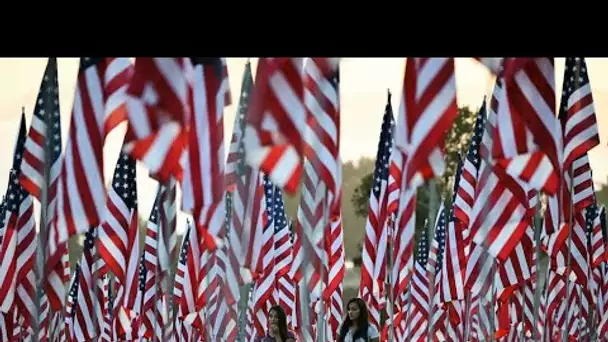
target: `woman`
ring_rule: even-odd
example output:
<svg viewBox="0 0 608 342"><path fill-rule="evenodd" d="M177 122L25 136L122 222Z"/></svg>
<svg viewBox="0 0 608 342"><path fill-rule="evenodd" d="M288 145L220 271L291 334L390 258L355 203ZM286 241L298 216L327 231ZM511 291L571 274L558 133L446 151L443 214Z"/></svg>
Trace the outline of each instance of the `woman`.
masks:
<svg viewBox="0 0 608 342"><path fill-rule="evenodd" d="M365 302L359 298L352 298L347 305L347 316L339 329L337 341L340 342L379 342L379 334L377 329L368 323L368 313Z"/></svg>
<svg viewBox="0 0 608 342"><path fill-rule="evenodd" d="M268 323L269 325L267 334L263 336L258 336L255 340L255 342L296 342L295 334L287 329L287 322L286 315L283 309L279 306L273 306L269 311L269 316Z"/></svg>

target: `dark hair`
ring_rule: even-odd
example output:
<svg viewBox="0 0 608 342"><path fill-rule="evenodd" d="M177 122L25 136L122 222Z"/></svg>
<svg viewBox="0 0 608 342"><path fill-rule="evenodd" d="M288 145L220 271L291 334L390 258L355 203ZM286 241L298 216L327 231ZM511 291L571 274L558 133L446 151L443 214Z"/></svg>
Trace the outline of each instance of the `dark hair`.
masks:
<svg viewBox="0 0 608 342"><path fill-rule="evenodd" d="M278 322L279 334L281 338L284 342L287 338L287 319L286 314L283 308L282 307L277 305L270 308L269 312L269 316L270 316L270 312L275 311L278 316Z"/></svg>
<svg viewBox="0 0 608 342"><path fill-rule="evenodd" d="M368 318L368 313L367 308L365 302L361 299L356 297L349 300L347 304L347 312L350 304L355 303L359 310L359 316L356 323L357 325L357 329L353 335L353 341L354 341L360 338L367 341L367 337L369 325ZM349 329L353 324L353 322L347 314L341 326L339 333L338 341L343 342Z"/></svg>

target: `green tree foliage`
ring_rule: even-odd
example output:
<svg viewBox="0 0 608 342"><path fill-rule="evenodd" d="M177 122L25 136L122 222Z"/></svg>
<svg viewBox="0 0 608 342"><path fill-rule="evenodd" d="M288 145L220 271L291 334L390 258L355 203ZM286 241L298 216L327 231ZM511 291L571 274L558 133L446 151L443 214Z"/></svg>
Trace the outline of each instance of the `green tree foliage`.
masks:
<svg viewBox="0 0 608 342"><path fill-rule="evenodd" d="M596 200L598 204L599 205L603 205L608 208L608 185L604 185L600 187L600 189L595 193L596 195Z"/></svg>

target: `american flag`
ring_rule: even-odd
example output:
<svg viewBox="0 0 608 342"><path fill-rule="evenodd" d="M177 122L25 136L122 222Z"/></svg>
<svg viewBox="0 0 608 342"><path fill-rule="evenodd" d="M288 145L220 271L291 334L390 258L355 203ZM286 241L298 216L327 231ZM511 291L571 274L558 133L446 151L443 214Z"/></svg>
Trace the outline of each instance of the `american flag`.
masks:
<svg viewBox="0 0 608 342"><path fill-rule="evenodd" d="M430 285L426 270L428 259L429 250L427 233L427 224L424 229L420 234L418 242L417 253L411 284L410 303L406 309L409 309L408 316L408 332L414 341L423 336L427 335L429 321L429 293Z"/></svg>
<svg viewBox="0 0 608 342"><path fill-rule="evenodd" d="M110 276L106 275L103 278L103 305L102 309L103 315L103 323L101 328L99 342L113 342L112 319L113 301L112 295L112 291L110 281Z"/></svg>
<svg viewBox="0 0 608 342"><path fill-rule="evenodd" d="M188 234L182 246L183 259L180 259L180 263L178 266L178 276L176 276L176 287L178 282L177 277L181 278L181 297L179 302L179 309L182 314L182 318L183 324L191 327L192 331L196 330L202 337L205 331L203 318L200 314L200 307L197 306L199 284L203 285L202 281L199 282L198 276L202 265L200 261L200 243L197 228L189 223L188 226ZM182 265L181 260L185 262Z"/></svg>
<svg viewBox="0 0 608 342"><path fill-rule="evenodd" d="M321 297L323 280L321 276L321 267L325 267L323 261L325 253L324 242L325 227L322 222L323 216L323 211L327 209L325 188L311 163L305 158L304 165L304 174L303 185L300 192L300 201L298 209L297 223L294 233L294 258L290 272L290 274L297 283L303 280L308 292L306 292L311 296L310 303ZM303 264L304 257L304 253L308 253L309 261L307 265ZM308 302L304 299L301 299L303 303ZM318 240L318 244L313 243ZM307 324L304 320L302 324ZM307 317L301 317L302 320Z"/></svg>
<svg viewBox="0 0 608 342"><path fill-rule="evenodd" d="M245 117L247 113L250 93L253 89L253 80L250 61L248 60L245 67L241 85L241 91L239 103L233 126L233 132L226 161L225 174L225 185L227 190L231 192L235 190L237 179L243 170L238 170L245 165L241 165L244 154L244 145L242 142L245 124Z"/></svg>
<svg viewBox="0 0 608 342"><path fill-rule="evenodd" d="M49 210L52 214L55 203L56 185L60 165L59 160L61 153L61 132L57 69L57 58L51 57L48 61L38 94L30 128L25 145L25 149L21 166L20 182L26 190L40 201L42 201L41 193L44 180L44 168L46 157L46 146L50 147L48 159L51 171L48 195ZM51 126L47 128L47 119ZM47 138L47 129L49 134Z"/></svg>
<svg viewBox="0 0 608 342"><path fill-rule="evenodd" d="M232 194L229 192L226 193L225 204L226 211L225 220L226 236L224 237L225 243L218 253L216 261L220 270L218 272L218 276L223 274L224 278L221 280L223 285L221 287L224 292L224 298L227 303L231 305L236 305L239 301L241 297L239 286L244 285L245 283L240 271L240 267L236 253L233 249L228 238L229 233L232 229Z"/></svg>
<svg viewBox="0 0 608 342"><path fill-rule="evenodd" d="M587 233L590 244L590 252L591 262L590 266L593 268L597 267L601 263L605 261L605 252L606 251L603 237L603 233L601 223L601 213L606 210L602 205L601 209L597 204L592 204L587 209L585 213Z"/></svg>
<svg viewBox="0 0 608 342"><path fill-rule="evenodd" d="M258 263L260 272L256 274L254 293L254 324L258 334L263 335L267 324L269 307L273 304L272 301L276 277L274 242L275 225L276 221L275 213L279 212L274 210L274 205L275 195L274 197L275 186L270 180L268 176L264 175L264 187L265 211L264 228L262 234L262 238Z"/></svg>
<svg viewBox="0 0 608 342"><path fill-rule="evenodd" d="M0 245L2 241L1 237L3 236L3 234L5 221L6 205L6 197L4 194L1 201L0 202ZM10 186L10 176L9 178L9 184L7 188L7 193Z"/></svg>
<svg viewBox="0 0 608 342"><path fill-rule="evenodd" d="M574 57L567 57L565 64L564 79L559 118L562 125L563 137L563 163L565 171L577 159L599 144L599 137L591 86L589 79L586 62L584 58Z"/></svg>
<svg viewBox="0 0 608 342"><path fill-rule="evenodd" d="M97 246L99 254L109 269L117 278L119 283L125 284L128 259L132 251L134 233L138 228L137 199L136 162L126 154L121 152L117 161L111 186L108 190L107 210L102 219L102 223L99 227ZM100 273L105 275L106 267Z"/></svg>
<svg viewBox="0 0 608 342"><path fill-rule="evenodd" d="M135 159L142 161L150 171L152 176L162 182L173 176L181 182L183 171L180 164L180 159L188 142L187 130L184 125L191 112L189 105L188 98L193 70L190 58L142 58L136 58L132 77L128 86L126 104L129 124L124 149L128 153Z"/></svg>
<svg viewBox="0 0 608 342"><path fill-rule="evenodd" d="M497 78L492 98L492 111L497 115L492 134L494 141L491 152L497 166L504 170L516 180L523 182L534 189L542 189L549 193L555 193L559 183L559 175L547 154L541 150L534 140L533 132L527 127L525 122L518 114L509 103L508 92L503 85L504 79L502 75ZM522 196L522 201L526 200Z"/></svg>
<svg viewBox="0 0 608 342"><path fill-rule="evenodd" d="M17 312L26 319L25 328L29 327L32 321L37 318L35 304L36 287L34 273L35 252L37 244L36 238L33 201L31 196L23 188L18 179L20 167L22 160L26 138L26 127L24 114L23 113L15 147L6 200L6 209L4 213L4 235L0 252L0 270L4 276L0 284L0 288L6 295L0 303L0 310L5 313L11 313L17 306Z"/></svg>
<svg viewBox="0 0 608 342"><path fill-rule="evenodd" d="M433 323L430 333L437 337L446 336L448 327L445 323L447 313L443 307L439 307L440 299L440 290L442 271L442 267L446 241L446 212L443 201L441 201L441 206L438 212L436 220L434 238L432 242L426 267L428 283L429 283L429 321Z"/></svg>
<svg viewBox="0 0 608 342"><path fill-rule="evenodd" d="M539 172L546 175L541 178L547 181L539 187L548 194L552 195L557 193L558 186L552 181L553 177L547 177L546 172L556 172L561 169L560 160L562 139L560 127L555 116L555 94L554 59L546 57L527 59L519 63L505 64L505 97L508 104L503 108L515 113L523 121L530 132L535 144L528 144L527 153L536 152L542 158L530 159L531 163L516 167L521 171L522 179L538 189L539 185L533 182L534 177L530 176ZM518 151L512 150L504 155L508 158L514 158L522 153ZM552 169L547 166L539 161L546 156L550 160ZM542 173L539 168L543 168Z"/></svg>
<svg viewBox="0 0 608 342"><path fill-rule="evenodd" d="M185 297L185 291L190 292L185 278L186 272L187 253L188 249L190 232L190 225L188 222L188 227L183 238L179 256L175 278L175 285L173 291L174 301L177 305L175 319L176 317L176 331L179 341L183 338L184 331L180 329L183 323L183 312L181 308L182 299Z"/></svg>
<svg viewBox="0 0 608 342"><path fill-rule="evenodd" d="M176 191L176 181L174 178L170 178L168 182L160 186L160 197L163 201L159 206L160 223L159 227L162 228L158 231L163 235L158 237L159 244L157 250L158 256L158 260L163 277L167 277L171 268L170 266L173 260L177 259L178 248L177 243L176 218L177 214ZM165 240L166 238L168 242L168 246Z"/></svg>
<svg viewBox="0 0 608 342"><path fill-rule="evenodd" d="M308 58L304 66L304 103L307 111L306 118L307 132L304 136L304 142L306 146L304 150L304 156L310 161L322 180L326 184L328 192L333 196L331 206L335 206L340 187L339 176L340 161L338 157L340 146L340 90L339 86L340 78L339 66L340 58Z"/></svg>
<svg viewBox="0 0 608 342"><path fill-rule="evenodd" d="M443 153L444 141L443 137L457 116L456 90L454 64L454 58L411 58L407 60L404 80L404 84L396 127L395 144L403 153L406 157L406 164L404 181L407 187L418 187L425 181L433 177L442 175L445 169L445 165Z"/></svg>
<svg viewBox="0 0 608 342"><path fill-rule="evenodd" d="M472 209L474 205L475 197L475 192L481 160L480 155L480 151L482 144L482 139L485 131L487 115L486 108L486 103L485 98L476 116L476 121L468 150L464 160L457 188L456 187L454 202L454 216L463 223L463 228L467 230L471 222Z"/></svg>
<svg viewBox="0 0 608 342"><path fill-rule="evenodd" d="M91 228L85 235L84 248L77 274L76 282L78 287L74 305L74 318L73 327L74 335L77 340L90 340L96 338L100 332L103 322L103 302L102 291L96 291L95 287L103 284L102 279L94 275L100 264L95 248L97 236L97 229ZM97 285L92 281L97 278Z"/></svg>
<svg viewBox="0 0 608 342"><path fill-rule="evenodd" d="M231 179L235 182L231 199L232 203L232 224L228 234L228 239L232 252L237 259L239 264L243 269L243 282L249 282L253 274L261 272L261 263L258 263L263 229L263 222L262 197L264 193L262 175L259 170L251 168L245 161L246 156L244 137L244 131L251 99L250 100L253 84L250 68L246 68L243 78L243 87L248 86L242 89L234 127L233 140L228 158L227 170L229 177L227 181ZM236 151L234 145L234 139L238 139Z"/></svg>
<svg viewBox="0 0 608 342"><path fill-rule="evenodd" d="M293 254L291 223L286 220L282 191L275 187L274 200L274 241L274 260L276 272L275 295L275 303L284 308L287 316L287 323L291 326L291 319L295 309L296 282L290 277L289 272L292 266Z"/></svg>
<svg viewBox="0 0 608 342"><path fill-rule="evenodd" d="M388 241L387 211L389 172L389 162L392 151L394 123L392 108L390 101L391 97L389 93L382 124L378 146L369 202L368 216L366 221L365 240L362 253L362 261L360 288L360 297L370 304L371 322L378 330L380 322L380 313L382 309L379 304L380 299L383 295L383 286L386 275L386 260Z"/></svg>
<svg viewBox="0 0 608 342"><path fill-rule="evenodd" d="M323 299L329 313L327 333L327 337L330 341L335 339L334 334L338 331L344 312L342 296L343 294L343 282L346 272L345 261L344 238L341 209L341 194L338 204L333 210L330 216L329 222L326 228L325 239L325 246L328 257L326 279L326 287L324 291Z"/></svg>
<svg viewBox="0 0 608 342"><path fill-rule="evenodd" d="M142 316L142 336L150 340L158 340L162 336L162 328L166 322L163 319L164 313L160 311L164 308L160 304L164 299L164 292L156 283L160 284L158 263L159 254L158 252L159 230L159 206L162 202L161 193L161 189L159 188L147 225L143 257L145 271L139 271L144 273ZM140 278L140 287L142 286Z"/></svg>
<svg viewBox="0 0 608 342"><path fill-rule="evenodd" d="M470 236L479 248L487 242L487 251L494 257L504 260L508 257L515 246L524 234L528 223L525 218L528 213L529 200L526 186L509 175L502 168L494 166L490 153L496 146L493 133L497 124L497 113L492 109L508 105L500 102L492 106L487 119L487 126L481 141L482 145L480 152L482 158L479 169L475 191L475 198L470 217ZM501 86L498 79L494 92ZM471 254L478 253L473 251L471 246Z"/></svg>
<svg viewBox="0 0 608 342"><path fill-rule="evenodd" d="M440 279L441 283L439 293L442 302L448 302L465 299L464 283L466 272L466 268L468 253L466 239L468 238L466 226L460 219L456 218L458 192L463 188L460 184L464 181L462 175L465 161L459 158L459 161L455 177L452 202L453 204L450 212L446 234L445 249L447 252L441 261L443 264ZM468 191L472 190L474 199L474 186Z"/></svg>
<svg viewBox="0 0 608 342"><path fill-rule="evenodd" d="M395 132L395 143L402 155L403 163L399 205L393 244L393 267L392 276L395 296L404 292L412 272L413 264L412 254L413 250L415 205L415 189L429 179L443 174L445 167L443 151L445 133L452 124L457 114L456 91L453 58L412 58L407 61L402 94Z"/></svg>
<svg viewBox="0 0 608 342"><path fill-rule="evenodd" d="M176 333L179 341L189 341L205 335L205 323L199 312L197 312L195 306L197 286L193 287L190 275L189 259L191 254L190 249L198 246L191 247L197 243L196 230L188 221L188 227L182 243L176 274L174 291L175 301L178 304L176 316Z"/></svg>
<svg viewBox="0 0 608 342"><path fill-rule="evenodd" d="M240 299L240 290L239 286L243 284L240 277L238 261L230 250L227 239L227 234L223 239L225 243L220 248L216 250L215 266L215 275L218 285L208 304L209 314L209 319L213 328L213 337L229 341L234 340L238 334L238 302ZM231 214L231 193L227 191L225 199L225 206L226 210L224 224L225 231L230 230Z"/></svg>
<svg viewBox="0 0 608 342"><path fill-rule="evenodd" d="M80 273L80 264L76 264L75 270L70 281L70 282L65 310L65 333L67 341L73 341L75 337L74 332L75 319L76 307L75 303L79 302L78 301L78 292Z"/></svg>
<svg viewBox="0 0 608 342"><path fill-rule="evenodd" d="M61 165L60 159L61 151L61 127L57 69L57 58L50 57L40 86L29 132L25 144L25 149L20 169L20 181L25 190L42 202L41 190L47 190L47 215L44 230L49 231L48 224L52 221L56 205L57 181ZM70 278L63 262L59 262L48 274L45 289L52 310L58 312L63 305L65 294L65 285ZM42 189L44 180L45 162L48 163L50 172L48 189ZM59 255L67 256L67 245L59 246ZM50 155L45 157L47 146Z"/></svg>
<svg viewBox="0 0 608 342"><path fill-rule="evenodd" d="M224 194L224 116L224 107L230 103L224 103L229 90L228 77L224 68L225 62L222 58L191 58L193 74L188 96L190 111L190 117L188 135L188 143L182 163L183 174L182 189L183 193L182 202L182 211L191 212L202 229L199 230L204 234L204 244L211 250L216 248L216 240L222 231L222 221L213 221L213 214L204 218L206 209L222 201Z"/></svg>
<svg viewBox="0 0 608 342"><path fill-rule="evenodd" d="M127 58L100 58L82 57L80 64L68 139L57 185L57 203L49 235L47 265L47 269L54 269L60 261L63 246L72 235L85 232L90 228L98 225L106 209L106 190L103 172L103 149L105 137L124 117L125 88L131 75L131 61Z"/></svg>
<svg viewBox="0 0 608 342"><path fill-rule="evenodd" d="M109 191L108 202L108 211L99 230L99 238L97 244L100 256L105 262L107 266L100 271L103 275L109 268L116 277L117 283L117 301L119 309L116 317L117 331L117 337L130 333L138 295L137 286L139 258L139 228L138 223L137 200L136 161L123 152L121 152L115 169L113 183Z"/></svg>
<svg viewBox="0 0 608 342"><path fill-rule="evenodd" d="M304 146L304 138L306 131L306 109L304 103L304 83L302 79L302 73L303 64L301 58L260 58L258 61L254 91L252 95L252 103L246 118L247 124L245 136L247 142L245 146L247 163L254 168L258 168L269 176L270 180L279 187L292 194L296 191L302 172L302 161Z"/></svg>
<svg viewBox="0 0 608 342"><path fill-rule="evenodd" d="M604 262L599 264L593 273L597 273L597 301L596 299L598 322L598 331L600 335L605 336L608 332L608 262ZM606 212L603 207L599 215L602 233L602 239L605 246L608 238L608 232L606 228Z"/></svg>

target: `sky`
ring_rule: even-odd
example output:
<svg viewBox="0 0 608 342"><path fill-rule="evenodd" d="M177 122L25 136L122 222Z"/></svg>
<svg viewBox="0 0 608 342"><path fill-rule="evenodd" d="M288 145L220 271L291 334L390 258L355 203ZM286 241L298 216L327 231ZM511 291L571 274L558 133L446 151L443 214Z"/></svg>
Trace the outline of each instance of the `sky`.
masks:
<svg viewBox="0 0 608 342"><path fill-rule="evenodd" d="M340 77L341 107L341 155L344 161L357 160L362 156L375 158L384 109L387 99L387 88L393 95L391 100L395 113L399 106L405 63L405 58L344 58L341 63ZM19 124L21 109L24 105L28 129L41 80L48 58L0 58L0 153L0 193L4 194L12 161L12 155ZM590 152L590 160L596 185L608 183L608 160L604 156L608 155L608 115L603 113L608 112L608 77L601 77L608 74L608 58L587 58L587 65L594 98L601 140L600 145ZM457 99L459 106L467 105L475 111L479 108L484 96L491 96L495 78L476 61L466 58L456 58L456 71ZM66 140L78 68L78 58L58 58L59 89L63 147ZM246 58L227 58L233 104L226 108L224 126L225 149L229 146ZM139 212L142 217L147 218L153 205L157 183L149 178L145 168L138 163L138 180ZM109 135L104 148L104 172L106 181L111 179L126 128L123 124ZM556 58L556 87L561 94L564 58ZM178 230L180 234L184 231L186 215L178 214ZM251 58L254 74L258 58Z"/></svg>

